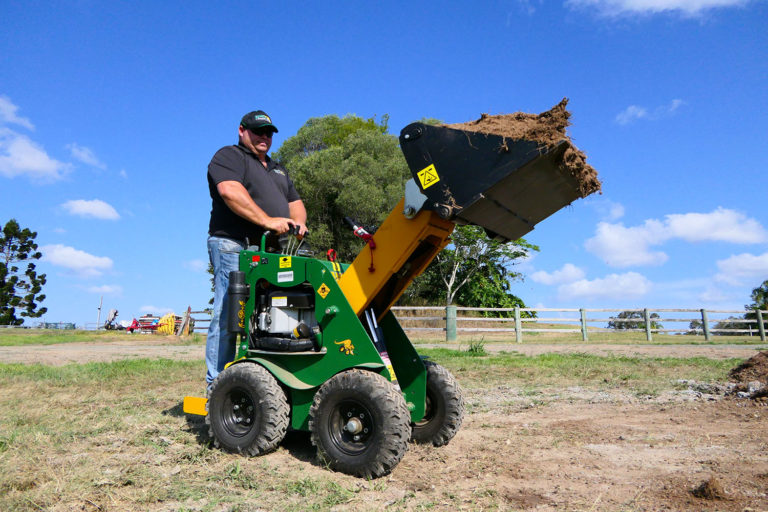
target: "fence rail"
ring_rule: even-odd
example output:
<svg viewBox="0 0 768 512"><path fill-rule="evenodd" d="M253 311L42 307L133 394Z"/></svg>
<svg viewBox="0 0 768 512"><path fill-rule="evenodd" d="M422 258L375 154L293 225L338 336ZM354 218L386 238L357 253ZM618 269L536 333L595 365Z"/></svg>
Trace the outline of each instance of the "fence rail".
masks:
<svg viewBox="0 0 768 512"><path fill-rule="evenodd" d="M644 332L647 341L653 341L653 335L668 333L703 335L706 341L710 341L713 335L729 335L746 334L750 336L759 336L761 341L766 341L766 310L722 310L663 308L609 309L569 308L483 308L452 306L441 307L423 306L419 307L393 307L396 317L407 331L446 332L446 341L456 341L457 333L502 332L515 333L515 342L522 343L524 333L556 332L561 333L580 333L581 341L589 341L589 334L604 333L609 322L615 327L624 323L630 326L619 328L623 332ZM414 321L444 321L444 327L413 327L408 324ZM405 315L409 311L419 313L429 311L444 311L444 316ZM499 316L483 317L459 315L458 312L474 312L491 313ZM540 327L526 327L526 324L536 324L555 323L567 326L562 328ZM537 316L541 313L578 313L578 316ZM621 312L640 314L634 318L618 318ZM685 327L664 328L663 324L675 324L686 323ZM617 316L599 315L591 316L596 313L612 313ZM678 313L688 313L690 317L684 318ZM756 318L745 318L745 314L753 314ZM467 327L466 322L472 322L475 326ZM675 316L663 316L672 312ZM477 326L487 323L488 327ZM510 313L514 316L501 316ZM495 326L509 324L502 327Z"/></svg>
<svg viewBox="0 0 768 512"><path fill-rule="evenodd" d="M515 341L522 344L524 333L577 333L582 341L589 341L589 334L604 333L609 322L615 327L622 324L630 324L619 329L623 332L643 332L647 341L653 341L653 335L671 333L686 335L703 335L706 342L718 335L738 335L759 336L761 341L766 341L766 326L768 310L720 310L665 308L610 309L604 308L485 308L453 306L435 306L399 307L391 308L405 331L420 332L445 332L446 341L456 341L458 333L514 333ZM189 311L190 318L194 321L194 331L207 331L211 320L211 310ZM65 322L42 322L36 327L66 329L75 328L74 324ZM431 327L412 325L414 321L431 323L442 322L443 326ZM618 313L627 312L639 314L637 318L619 318ZM496 316L467 316L467 312L491 314ZM684 327L664 327L663 324L688 324ZM83 328L99 328L98 324L86 324ZM541 313L561 313L559 315L537 316ZM538 327L537 324L550 324L550 327ZM552 322L564 327L552 328ZM409 316L406 312L414 312L419 314ZM612 317L601 313L616 313ZM745 318L746 314L754 315L754 318ZM437 316L433 313L441 311L442 315ZM468 321L474 325L467 326Z"/></svg>

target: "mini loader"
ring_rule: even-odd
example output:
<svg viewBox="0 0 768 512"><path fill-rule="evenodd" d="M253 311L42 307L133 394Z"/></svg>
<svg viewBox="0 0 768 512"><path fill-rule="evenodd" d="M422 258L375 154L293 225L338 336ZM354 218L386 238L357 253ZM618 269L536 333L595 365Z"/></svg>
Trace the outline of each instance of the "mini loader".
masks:
<svg viewBox="0 0 768 512"><path fill-rule="evenodd" d="M322 461L336 471L373 479L391 472L405 454L409 441L446 445L459 430L465 409L459 384L446 369L419 356L390 309L404 291L448 243L455 224L474 224L484 227L489 237L503 241L516 240L533 229L535 224L581 196L578 182L563 165L563 154L570 144L566 141L551 148L529 140L512 141L499 136L413 122L402 130L399 142L414 179L407 181L404 197L372 236L359 227L356 233L368 242L350 265L291 254L264 252L265 241L240 253L238 271L231 272L228 309L228 330L239 334L235 358L213 382L208 398L185 397L184 412L205 415L215 444L228 451L260 456L277 448L289 428L309 432Z"/></svg>

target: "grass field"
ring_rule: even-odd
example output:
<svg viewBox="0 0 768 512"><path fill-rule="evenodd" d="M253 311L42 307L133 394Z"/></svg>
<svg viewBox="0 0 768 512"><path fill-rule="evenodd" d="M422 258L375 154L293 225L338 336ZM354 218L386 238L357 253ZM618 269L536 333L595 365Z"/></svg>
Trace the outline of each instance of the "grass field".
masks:
<svg viewBox="0 0 768 512"><path fill-rule="evenodd" d="M394 494L394 485L386 478L368 482L318 468L307 435L293 432L275 454L250 460L214 449L200 418L183 415L181 397L203 393L204 363L155 359L59 366L0 364L0 493L0 510L173 510L177 511L264 510L328 510L349 504L349 510L406 509L463 508L461 498L451 505L451 493L435 498L423 493ZM721 383L736 360L605 357L576 354L548 354L529 358L514 353L484 354L481 346L475 345L473 350L455 351L440 349L421 351L451 370L465 389L469 415L485 409L508 415L518 405L488 401L488 396L495 388L515 389L544 408L549 396L570 385L593 391L628 389L633 393L654 394L679 387L678 378ZM409 453L424 457L426 448L415 447Z"/></svg>
<svg viewBox="0 0 768 512"><path fill-rule="evenodd" d="M205 332L197 332L187 337L163 336L152 334L133 334L122 331L102 331L39 329L0 329L0 346L18 346L36 344L44 345L81 342L107 343L128 341L137 343L148 342L156 343L160 340L166 344L205 344ZM689 335L654 334L651 342L646 341L645 332L602 330L589 333L589 343L604 344L680 345L687 344L714 345L757 345L764 344L758 336L714 336L707 342L702 335ZM524 333L524 344L573 343L581 343L581 333L563 332L547 332L543 333ZM514 333L463 333L459 332L458 340L467 344L474 343L515 343ZM420 331L412 331L410 336L414 344L434 343L445 339L445 334L441 332L427 333ZM558 328L553 324L544 324L544 328Z"/></svg>
<svg viewBox="0 0 768 512"><path fill-rule="evenodd" d="M3 328L0 332L0 346L19 346L36 344L45 345L82 342L107 343L125 341L132 341L139 342L149 340L155 341L160 340L167 344L202 344L205 340L205 334L196 333L186 337L164 336L153 334L134 334L123 331L111 331L101 330L97 331L79 330L37 329Z"/></svg>

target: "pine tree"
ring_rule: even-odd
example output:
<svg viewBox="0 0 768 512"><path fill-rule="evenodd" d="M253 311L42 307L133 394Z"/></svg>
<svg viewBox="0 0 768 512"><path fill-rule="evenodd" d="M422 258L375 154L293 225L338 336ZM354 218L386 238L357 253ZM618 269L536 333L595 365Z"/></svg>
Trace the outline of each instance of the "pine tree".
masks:
<svg viewBox="0 0 768 512"><path fill-rule="evenodd" d="M24 320L15 316L18 310L21 317L38 318L47 312L47 308L38 308L39 303L45 299L45 295L41 293L42 287L46 282L46 274L37 275L34 260L39 260L42 255L37 251L38 245L33 241L38 234L26 228L22 230L15 219L10 219L4 227L0 236L0 325L21 325Z"/></svg>

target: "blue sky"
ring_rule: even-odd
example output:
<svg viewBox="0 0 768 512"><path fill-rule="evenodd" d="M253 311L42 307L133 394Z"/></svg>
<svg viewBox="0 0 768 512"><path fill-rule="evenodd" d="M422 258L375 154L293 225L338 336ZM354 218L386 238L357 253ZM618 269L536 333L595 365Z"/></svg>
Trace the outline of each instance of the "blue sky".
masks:
<svg viewBox="0 0 768 512"><path fill-rule="evenodd" d="M768 277L768 214L765 207L768 133L765 116L768 111L768 3L763 0L605 0L449 2L216 2L45 2L0 0L0 223L12 218L35 232L44 257L38 268L48 276L45 321L95 322L100 298L123 319L205 306L210 296L205 243L210 205L205 175L210 156L220 147L235 142L238 119L249 110L266 109L279 128L273 151L312 116L353 113L364 117L389 115L392 133L425 116L460 123L485 113L541 112L568 96L572 123L569 134L603 179L603 194L578 201L541 223L527 238L542 250L518 267L527 277L512 290L530 305L545 307L661 307L731 309L748 304L750 291Z"/></svg>

